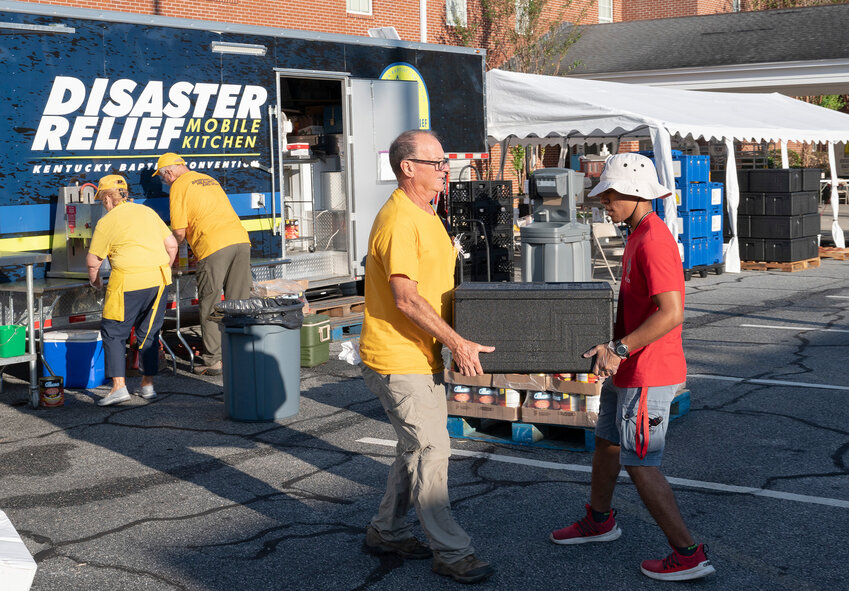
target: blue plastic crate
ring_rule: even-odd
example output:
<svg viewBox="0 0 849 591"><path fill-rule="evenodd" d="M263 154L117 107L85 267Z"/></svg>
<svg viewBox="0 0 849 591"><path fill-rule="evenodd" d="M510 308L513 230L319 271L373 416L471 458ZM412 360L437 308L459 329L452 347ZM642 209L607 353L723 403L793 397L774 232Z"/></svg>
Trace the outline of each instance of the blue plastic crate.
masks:
<svg viewBox="0 0 849 591"><path fill-rule="evenodd" d="M708 241L704 238L699 238L688 241L681 241L684 252L683 268L687 269L706 264L707 256Z"/></svg>
<svg viewBox="0 0 849 591"><path fill-rule="evenodd" d="M707 240L707 259L704 264L714 264L723 262L723 237L721 233L717 234L712 234Z"/></svg>
<svg viewBox="0 0 849 591"><path fill-rule="evenodd" d="M690 241L699 238L706 238L709 234L709 228L710 218L707 211L703 210L694 210L696 211L679 212L678 219L678 226L679 238L683 241Z"/></svg>
<svg viewBox="0 0 849 591"><path fill-rule="evenodd" d="M680 178L682 183L708 183L710 174L710 160L708 155L702 156L687 156L673 157L673 163L676 169L675 177ZM680 175L677 169L679 165L674 163L680 162Z"/></svg>
<svg viewBox="0 0 849 591"><path fill-rule="evenodd" d="M708 210L708 217L707 222L708 236L718 235L722 236L724 228L724 209L721 207L713 207Z"/></svg>
<svg viewBox="0 0 849 591"><path fill-rule="evenodd" d="M690 183L694 182L705 183L709 182L710 170L710 157L707 155L685 155L680 151L676 150L672 150L672 159L675 172L674 175L677 182L680 178L681 183ZM654 151L641 151L639 153L655 160Z"/></svg>
<svg viewBox="0 0 849 591"><path fill-rule="evenodd" d="M709 183L679 183L676 179L676 200L679 206L679 211L705 210L710 207L710 200Z"/></svg>
<svg viewBox="0 0 849 591"><path fill-rule="evenodd" d="M708 185L708 207L712 208L715 207L722 207L724 204L724 187L723 183L711 182Z"/></svg>

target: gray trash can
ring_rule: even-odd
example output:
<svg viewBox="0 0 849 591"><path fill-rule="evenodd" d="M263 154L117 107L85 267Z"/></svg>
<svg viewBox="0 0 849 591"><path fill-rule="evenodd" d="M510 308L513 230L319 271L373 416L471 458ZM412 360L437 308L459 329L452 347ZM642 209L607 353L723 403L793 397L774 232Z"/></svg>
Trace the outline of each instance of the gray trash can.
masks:
<svg viewBox="0 0 849 591"><path fill-rule="evenodd" d="M521 277L523 282L579 282L592 281L590 225L573 222L534 222L521 229Z"/></svg>
<svg viewBox="0 0 849 591"><path fill-rule="evenodd" d="M299 411L300 389L300 331L303 321L303 303L296 299L280 297L225 301L217 305L213 317L220 322L222 333L222 352L225 412L228 418L239 421L269 421L295 416Z"/></svg>

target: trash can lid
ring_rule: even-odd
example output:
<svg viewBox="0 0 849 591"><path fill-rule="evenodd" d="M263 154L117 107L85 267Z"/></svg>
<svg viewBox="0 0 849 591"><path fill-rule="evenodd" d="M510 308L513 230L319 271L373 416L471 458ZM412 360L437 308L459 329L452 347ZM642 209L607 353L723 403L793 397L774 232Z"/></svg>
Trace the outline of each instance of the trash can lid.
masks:
<svg viewBox="0 0 849 591"><path fill-rule="evenodd" d="M101 340L101 334L99 330L69 330L65 331L57 331L45 332L43 338L44 342L62 342L66 341L83 342L89 342Z"/></svg>
<svg viewBox="0 0 849 591"><path fill-rule="evenodd" d="M589 240L590 236L590 226L586 224L567 222L534 222L520 229L520 233L522 242L535 243L574 242L582 240Z"/></svg>

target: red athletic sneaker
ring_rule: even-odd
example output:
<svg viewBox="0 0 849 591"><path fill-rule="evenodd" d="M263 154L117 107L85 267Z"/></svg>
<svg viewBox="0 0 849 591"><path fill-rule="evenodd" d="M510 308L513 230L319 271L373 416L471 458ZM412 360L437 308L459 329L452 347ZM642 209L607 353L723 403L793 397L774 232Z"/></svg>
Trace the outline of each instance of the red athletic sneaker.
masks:
<svg viewBox="0 0 849 591"><path fill-rule="evenodd" d="M609 518L600 524L593 519L591 506L587 504L585 517L569 526L552 532L549 539L556 544L568 545L592 542L606 542L618 539L622 533L615 521L615 510L611 510Z"/></svg>
<svg viewBox="0 0 849 591"><path fill-rule="evenodd" d="M654 579L668 581L682 581L700 578L712 574L715 570L706 556L704 544L700 544L693 556L683 556L675 550L668 556L661 560L646 560L641 563L641 572L647 576Z"/></svg>

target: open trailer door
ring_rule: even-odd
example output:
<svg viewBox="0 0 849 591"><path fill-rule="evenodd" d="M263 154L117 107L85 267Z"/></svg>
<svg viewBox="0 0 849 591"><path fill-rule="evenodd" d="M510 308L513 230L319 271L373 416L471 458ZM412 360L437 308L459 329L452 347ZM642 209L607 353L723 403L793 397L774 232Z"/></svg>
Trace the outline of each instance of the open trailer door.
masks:
<svg viewBox="0 0 849 591"><path fill-rule="evenodd" d="M354 188L351 209L351 251L354 274L359 277L364 276L364 264L367 253L369 234L374 218L397 185L396 179L389 166L388 153L391 142L404 131L419 128L418 84L413 81L349 79L350 107L350 143L351 164L349 171L349 180Z"/></svg>

